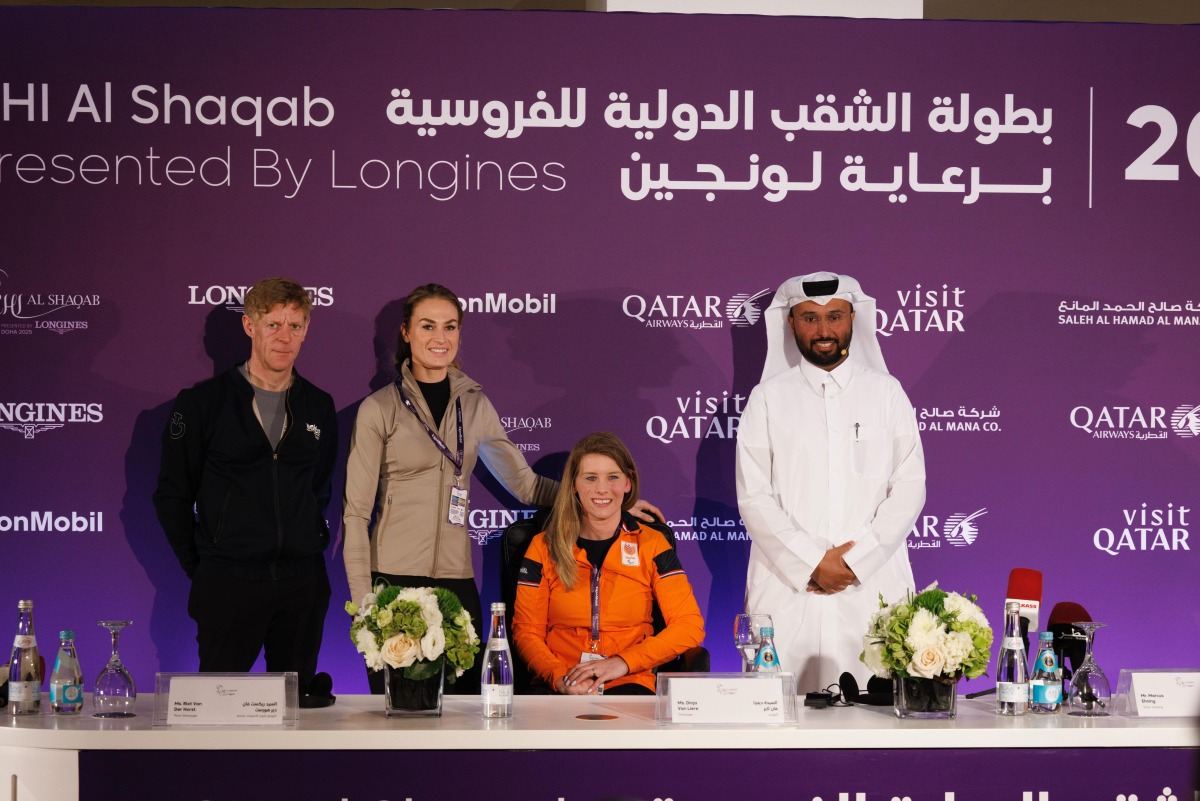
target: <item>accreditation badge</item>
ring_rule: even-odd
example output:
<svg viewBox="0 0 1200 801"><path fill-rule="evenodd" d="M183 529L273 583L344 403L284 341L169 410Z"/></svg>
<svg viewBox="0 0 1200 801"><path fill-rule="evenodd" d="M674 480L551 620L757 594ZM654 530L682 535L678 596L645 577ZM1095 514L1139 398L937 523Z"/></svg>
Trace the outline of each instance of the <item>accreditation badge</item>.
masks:
<svg viewBox="0 0 1200 801"><path fill-rule="evenodd" d="M456 526L465 526L468 508L468 492L466 488L455 485L451 487L448 520L449 523Z"/></svg>

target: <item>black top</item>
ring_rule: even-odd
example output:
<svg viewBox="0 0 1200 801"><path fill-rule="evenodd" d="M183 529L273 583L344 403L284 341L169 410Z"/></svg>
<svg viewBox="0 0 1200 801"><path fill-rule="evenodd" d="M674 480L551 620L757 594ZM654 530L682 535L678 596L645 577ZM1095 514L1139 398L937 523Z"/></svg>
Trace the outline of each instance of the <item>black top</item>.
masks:
<svg viewBox="0 0 1200 801"><path fill-rule="evenodd" d="M448 407L450 396L450 384L448 376L440 381L431 383L416 381L419 387L432 416L435 428L440 428L443 418Z"/></svg>
<svg viewBox="0 0 1200 801"><path fill-rule="evenodd" d="M604 540L597 540L581 538L577 538L577 544L586 552L589 562L595 567L599 568L603 563L609 551L617 538L617 534L615 531L612 536Z"/></svg>

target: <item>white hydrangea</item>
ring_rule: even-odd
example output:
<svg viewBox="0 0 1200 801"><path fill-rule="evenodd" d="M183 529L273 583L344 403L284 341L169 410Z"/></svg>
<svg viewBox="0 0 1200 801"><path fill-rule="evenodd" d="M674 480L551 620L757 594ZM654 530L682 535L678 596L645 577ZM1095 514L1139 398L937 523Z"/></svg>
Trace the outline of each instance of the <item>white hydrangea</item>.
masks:
<svg viewBox="0 0 1200 801"><path fill-rule="evenodd" d="M949 593L944 600L944 607L947 613L957 612L959 621L972 622L983 628L990 628L988 621L980 608L959 593Z"/></svg>
<svg viewBox="0 0 1200 801"><path fill-rule="evenodd" d="M380 650L376 644L374 634L365 626L357 630L356 641L357 650L363 655L367 667L374 670L379 670L383 668L384 664Z"/></svg>
<svg viewBox="0 0 1200 801"><path fill-rule="evenodd" d="M952 674L957 672L962 668L962 664L971 653L973 645L970 635L965 632L948 632L944 638L942 647L945 657L945 672Z"/></svg>
<svg viewBox="0 0 1200 801"><path fill-rule="evenodd" d="M890 669L884 664L883 657L884 651L882 642L868 635L864 640L864 651L862 657L863 661L867 668L871 670L874 675L883 678L888 678L891 674Z"/></svg>

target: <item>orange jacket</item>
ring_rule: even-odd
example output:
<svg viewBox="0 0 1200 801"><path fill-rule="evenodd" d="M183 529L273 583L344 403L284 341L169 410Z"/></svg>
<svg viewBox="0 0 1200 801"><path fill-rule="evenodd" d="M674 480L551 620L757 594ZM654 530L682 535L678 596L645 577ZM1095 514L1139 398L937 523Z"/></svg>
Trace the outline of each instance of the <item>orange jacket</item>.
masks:
<svg viewBox="0 0 1200 801"><path fill-rule="evenodd" d="M661 533L625 516L619 536L608 553L600 571L600 637L594 651L605 656L619 656L628 664L630 674L607 683L610 687L635 682L653 690L656 682L651 670L703 641L704 621L675 549ZM574 590L566 591L551 564L543 532L533 539L522 562L515 603L513 625L515 645L533 673L552 688L578 662L583 652L592 652L590 587L592 567L583 548L575 547L577 577ZM657 600L667 626L654 636L651 621L652 601Z"/></svg>

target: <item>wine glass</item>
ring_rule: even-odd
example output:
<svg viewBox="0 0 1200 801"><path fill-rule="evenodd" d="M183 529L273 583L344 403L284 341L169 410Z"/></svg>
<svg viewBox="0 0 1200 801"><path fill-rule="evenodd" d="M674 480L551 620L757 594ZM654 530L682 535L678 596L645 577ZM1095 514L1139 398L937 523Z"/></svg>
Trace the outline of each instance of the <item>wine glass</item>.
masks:
<svg viewBox="0 0 1200 801"><path fill-rule="evenodd" d="M1109 681L1093 658L1093 642L1095 631L1108 624L1095 622L1078 622L1071 624L1083 632L1082 637L1086 638L1086 651L1084 661L1075 672L1071 680L1069 695L1069 714L1077 716L1107 716L1111 693Z"/></svg>
<svg viewBox="0 0 1200 801"><path fill-rule="evenodd" d="M743 673L749 671L753 665L757 651L761 641L761 628L773 626L770 614L752 614L740 613L735 615L734 636L734 642L742 657L742 667Z"/></svg>
<svg viewBox="0 0 1200 801"><path fill-rule="evenodd" d="M118 651L119 632L133 621L117 621L105 620L96 624L111 631L112 647L111 656L107 664L97 677L93 694L94 716L101 718L125 718L134 716L133 708L136 695L134 680L122 663Z"/></svg>

